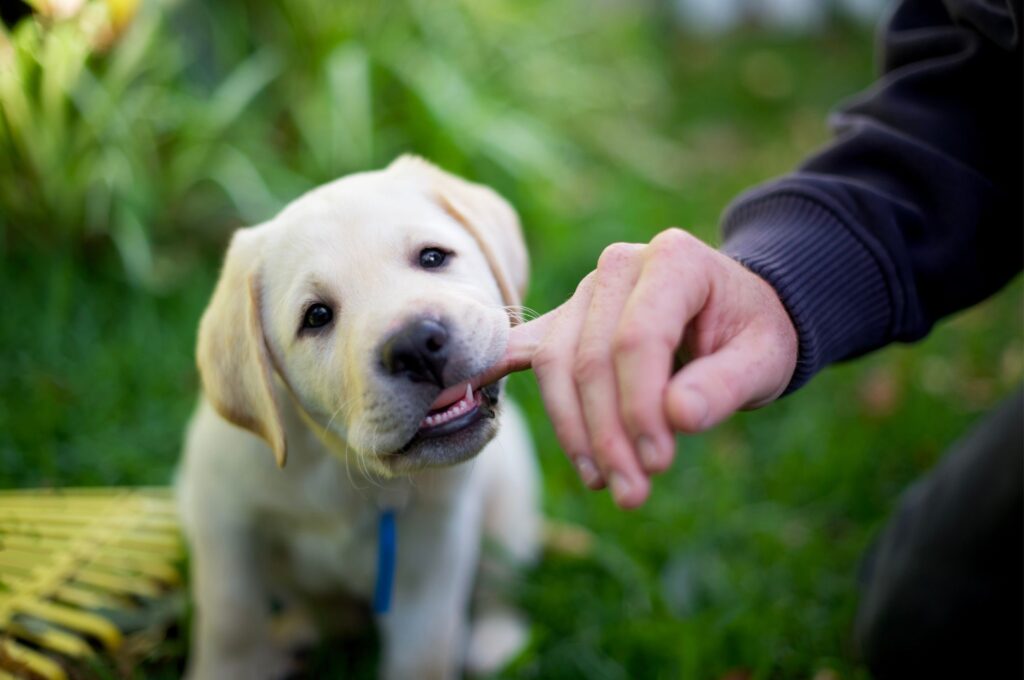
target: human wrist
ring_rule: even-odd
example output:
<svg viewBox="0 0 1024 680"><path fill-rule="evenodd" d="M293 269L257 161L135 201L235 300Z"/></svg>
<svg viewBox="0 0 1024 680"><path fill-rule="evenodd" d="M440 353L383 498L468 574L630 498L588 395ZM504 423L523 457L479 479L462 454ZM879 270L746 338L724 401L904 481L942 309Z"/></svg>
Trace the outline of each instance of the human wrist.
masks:
<svg viewBox="0 0 1024 680"><path fill-rule="evenodd" d="M783 305L797 334L798 350L793 374L784 393L795 391L827 364L858 354L882 343L887 335L890 323L891 305L886 284L874 255L848 227L842 215L812 195L786 191L773 191L748 196L731 206L723 220L724 243L721 251L739 262L770 285Z"/></svg>

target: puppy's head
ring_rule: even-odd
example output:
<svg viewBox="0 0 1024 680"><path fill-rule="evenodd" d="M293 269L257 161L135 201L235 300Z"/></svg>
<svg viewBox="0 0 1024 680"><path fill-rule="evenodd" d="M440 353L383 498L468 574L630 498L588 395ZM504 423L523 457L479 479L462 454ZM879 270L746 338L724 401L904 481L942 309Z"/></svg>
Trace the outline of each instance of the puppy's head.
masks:
<svg viewBox="0 0 1024 680"><path fill-rule="evenodd" d="M291 399L308 426L338 453L359 456L361 466L385 475L456 463L475 455L496 432L499 385L464 391L458 387L496 362L505 350L511 317L506 307L520 300L527 274L526 252L515 212L501 197L487 188L461 180L417 158L404 156L382 171L351 175L300 197L268 223L238 231L232 239L216 290L200 324L197 357L206 396L226 419L265 438L282 466L289 446L282 417ZM431 408L443 390L460 395Z"/></svg>

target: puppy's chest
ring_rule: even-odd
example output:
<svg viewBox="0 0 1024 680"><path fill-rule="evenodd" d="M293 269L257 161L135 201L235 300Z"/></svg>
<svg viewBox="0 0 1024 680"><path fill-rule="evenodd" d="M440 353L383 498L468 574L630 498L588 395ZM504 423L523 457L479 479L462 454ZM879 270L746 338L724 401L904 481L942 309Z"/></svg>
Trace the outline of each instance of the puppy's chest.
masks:
<svg viewBox="0 0 1024 680"><path fill-rule="evenodd" d="M356 509L349 507L307 512L300 516L291 514L275 518L270 528L276 558L282 561L290 581L301 590L313 593L343 590L352 594L365 596L372 592L376 566L378 511L373 507L363 507Z"/></svg>

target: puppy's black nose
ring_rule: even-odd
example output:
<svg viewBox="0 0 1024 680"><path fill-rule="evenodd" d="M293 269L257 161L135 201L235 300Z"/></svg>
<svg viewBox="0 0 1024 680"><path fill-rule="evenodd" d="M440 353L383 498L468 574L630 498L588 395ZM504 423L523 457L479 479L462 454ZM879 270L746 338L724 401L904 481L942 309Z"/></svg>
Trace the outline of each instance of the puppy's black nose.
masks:
<svg viewBox="0 0 1024 680"><path fill-rule="evenodd" d="M448 333L444 325L437 321L426 319L419 319L408 324L389 337L381 347L381 362L385 371L392 375L404 375L414 382L432 382L439 387L444 387L442 374L448 355Z"/></svg>

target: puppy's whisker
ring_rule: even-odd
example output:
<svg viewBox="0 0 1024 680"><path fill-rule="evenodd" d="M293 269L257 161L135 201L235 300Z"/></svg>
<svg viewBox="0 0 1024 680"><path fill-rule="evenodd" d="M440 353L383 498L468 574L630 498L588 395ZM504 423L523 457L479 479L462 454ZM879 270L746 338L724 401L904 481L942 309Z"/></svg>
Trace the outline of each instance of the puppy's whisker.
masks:
<svg viewBox="0 0 1024 680"><path fill-rule="evenodd" d="M522 305L506 305L502 307L508 314L516 314L524 321L529 321L542 315L537 311L530 307Z"/></svg>
<svg viewBox="0 0 1024 680"><path fill-rule="evenodd" d="M330 428L334 420L337 416L345 407L349 400L341 404L332 414L328 421L324 427L325 433L330 431Z"/></svg>
<svg viewBox="0 0 1024 680"><path fill-rule="evenodd" d="M343 418L344 421L351 422L353 414L351 410L355 403L356 399L355 397L351 397L341 403L338 407L332 414L324 427L324 435L328 434L335 418L345 410L348 409Z"/></svg>
<svg viewBox="0 0 1024 680"><path fill-rule="evenodd" d="M353 397L346 400L334 411L323 429L325 438L333 434L330 429L335 418L344 411L349 411L343 419L351 423L351 412L354 406L356 399ZM350 483L356 491L361 491L364 487L359 486L353 477L351 471L350 459L353 455L347 445L341 458L343 459L347 478Z"/></svg>
<svg viewBox="0 0 1024 680"><path fill-rule="evenodd" d="M346 477L354 490L361 493L364 488L357 483L352 475L351 466L351 460L354 455L358 459L358 454L353 453L350 447L346 446L342 456L341 456L346 474Z"/></svg>
<svg viewBox="0 0 1024 680"><path fill-rule="evenodd" d="M365 481L367 477L364 466L363 456L359 454L355 454L354 459L355 459L357 472L361 475Z"/></svg>
<svg viewBox="0 0 1024 680"><path fill-rule="evenodd" d="M342 457L347 478L352 487L358 491L361 489L356 483L353 478L351 471L350 460L350 456L346 451L346 454Z"/></svg>
<svg viewBox="0 0 1024 680"><path fill-rule="evenodd" d="M374 479L369 468L369 463L365 456L359 456L359 466L364 477L370 485L375 487L380 488L381 484ZM379 440L379 429L375 427L373 434L373 439L375 443L370 452L371 456L376 457L377 455L378 447L376 442Z"/></svg>
<svg viewBox="0 0 1024 680"><path fill-rule="evenodd" d="M367 482L374 487L381 488L382 484L375 478L376 476L370 468L370 459L376 459L379 455L380 428L374 424L371 429L371 435L370 439L373 443L367 455L355 454L359 471Z"/></svg>

